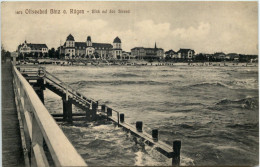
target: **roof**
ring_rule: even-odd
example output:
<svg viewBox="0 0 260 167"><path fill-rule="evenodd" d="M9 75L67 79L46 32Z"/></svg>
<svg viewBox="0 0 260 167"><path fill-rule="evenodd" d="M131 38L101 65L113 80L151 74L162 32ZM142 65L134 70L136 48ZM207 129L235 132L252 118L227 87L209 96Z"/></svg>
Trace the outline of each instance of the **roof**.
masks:
<svg viewBox="0 0 260 167"><path fill-rule="evenodd" d="M165 54L167 54L172 53L170 52L177 53L175 51L171 49L171 50L165 52Z"/></svg>
<svg viewBox="0 0 260 167"><path fill-rule="evenodd" d="M196 52L194 50L190 49L182 49L182 48L177 52L180 53L188 53L189 51Z"/></svg>
<svg viewBox="0 0 260 167"><path fill-rule="evenodd" d="M113 47L111 44L107 43L92 43L92 47L96 48L94 47L99 48L99 47L102 48L107 48L112 49Z"/></svg>
<svg viewBox="0 0 260 167"><path fill-rule="evenodd" d="M46 44L37 44L27 43L26 45L32 49L30 50L41 50L43 48L48 48ZM19 50L23 45L24 47L24 44L20 44L18 47Z"/></svg>
<svg viewBox="0 0 260 167"><path fill-rule="evenodd" d="M74 41L74 38L70 33L66 40L67 41Z"/></svg>
<svg viewBox="0 0 260 167"><path fill-rule="evenodd" d="M164 50L161 48L149 48L139 47L135 47L130 50L138 49L151 50Z"/></svg>
<svg viewBox="0 0 260 167"><path fill-rule="evenodd" d="M121 43L121 41L119 37L116 37L113 42L114 43Z"/></svg>
<svg viewBox="0 0 260 167"><path fill-rule="evenodd" d="M75 47L83 47L81 48L86 47L87 47L86 42L75 42Z"/></svg>

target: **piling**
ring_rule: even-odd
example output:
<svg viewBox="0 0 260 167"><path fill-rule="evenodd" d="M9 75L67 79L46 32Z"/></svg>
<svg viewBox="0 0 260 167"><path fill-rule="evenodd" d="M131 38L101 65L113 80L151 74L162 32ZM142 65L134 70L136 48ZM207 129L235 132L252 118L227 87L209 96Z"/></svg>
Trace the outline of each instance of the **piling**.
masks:
<svg viewBox="0 0 260 167"><path fill-rule="evenodd" d="M66 99L62 99L63 105L63 120L66 121L68 114L67 115L66 104Z"/></svg>
<svg viewBox="0 0 260 167"><path fill-rule="evenodd" d="M92 121L96 119L96 114L98 106L98 104L94 102L93 101L92 106L90 117L91 122Z"/></svg>
<svg viewBox="0 0 260 167"><path fill-rule="evenodd" d="M106 106L105 105L101 105L101 110L102 112L106 112Z"/></svg>
<svg viewBox="0 0 260 167"><path fill-rule="evenodd" d="M180 140L177 140L173 142L173 150L172 165L175 166L180 166L180 156L181 142Z"/></svg>
<svg viewBox="0 0 260 167"><path fill-rule="evenodd" d="M118 125L119 128L120 125L120 121L119 116L119 112L117 112Z"/></svg>
<svg viewBox="0 0 260 167"><path fill-rule="evenodd" d="M38 89L35 90L36 93L44 105L44 92L43 92L45 89L44 83L44 79L40 78L42 79L37 79L36 87L37 85Z"/></svg>
<svg viewBox="0 0 260 167"><path fill-rule="evenodd" d="M112 109L111 108L107 108L107 116L112 116Z"/></svg>
<svg viewBox="0 0 260 167"><path fill-rule="evenodd" d="M142 132L143 121L142 123L142 121L137 121L136 124L136 128L138 132Z"/></svg>
<svg viewBox="0 0 260 167"><path fill-rule="evenodd" d="M69 121L67 122L72 123L72 101L71 99L65 100L67 99L63 99L63 120L65 121Z"/></svg>
<svg viewBox="0 0 260 167"><path fill-rule="evenodd" d="M124 114L120 114L120 122L122 122L123 124L124 120Z"/></svg>
<svg viewBox="0 0 260 167"><path fill-rule="evenodd" d="M154 141L158 141L158 129L153 129L152 132L152 137Z"/></svg>

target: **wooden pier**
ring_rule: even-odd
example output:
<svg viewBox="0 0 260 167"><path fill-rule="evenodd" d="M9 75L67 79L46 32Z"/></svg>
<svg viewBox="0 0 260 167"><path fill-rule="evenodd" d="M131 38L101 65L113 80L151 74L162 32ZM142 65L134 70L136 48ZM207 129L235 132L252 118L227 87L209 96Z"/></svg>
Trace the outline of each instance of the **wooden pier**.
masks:
<svg viewBox="0 0 260 167"><path fill-rule="evenodd" d="M5 62L7 63L2 64L2 104L1 102L2 110L2 166L4 167L8 167L25 166L24 160L23 149L21 140L20 129L17 111L16 109L15 98L13 88L13 83L12 66L10 62Z"/></svg>
<svg viewBox="0 0 260 167"><path fill-rule="evenodd" d="M180 157L181 141L177 140L173 141L173 145L171 147L158 139L158 133L159 133L157 129L152 130L152 134L148 134L142 130L143 122L137 121L135 126L132 125L126 122L124 118L124 114L114 110L104 104L98 104L98 102L93 99L87 97L78 92L67 84L63 82L59 79L45 70L44 68L23 66L19 66L17 67L25 78L32 86L43 103L44 103L44 95L43 90L47 88L56 94L62 97L63 109L63 114L52 114L53 117L60 121L66 121L70 123L76 120L83 119L88 121L92 121L97 119L101 117L112 121L116 124L123 129L128 131L135 136L142 139L144 143L154 147L156 150L168 158L172 158L172 166L180 166ZM84 113L73 113L72 108L72 104L84 111Z"/></svg>
<svg viewBox="0 0 260 167"><path fill-rule="evenodd" d="M21 146L23 151L24 159L24 163L26 167L33 167L40 166L38 167L59 166L88 166L70 142L48 111L44 105L43 91L44 87L44 82L42 72L45 71L38 67L38 73L35 75L33 71L28 70L28 73L23 76L18 70L16 66L12 66L9 70L13 77L8 84L13 84L13 88L12 92L14 92L17 112L21 134L21 138L17 137L21 142ZM25 77L30 77L31 81L33 79L37 81L31 83L31 85L26 81ZM23 164L18 164L16 166L20 166ZM13 158L8 156L5 158ZM12 161L18 160L14 158ZM13 145L10 142L9 145ZM6 139L8 139L5 135Z"/></svg>

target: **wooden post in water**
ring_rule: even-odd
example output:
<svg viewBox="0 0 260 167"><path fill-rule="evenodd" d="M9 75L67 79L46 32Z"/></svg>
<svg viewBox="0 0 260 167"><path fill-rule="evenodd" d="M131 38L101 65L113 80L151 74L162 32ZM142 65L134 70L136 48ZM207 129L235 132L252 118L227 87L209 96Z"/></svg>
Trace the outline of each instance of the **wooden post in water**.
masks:
<svg viewBox="0 0 260 167"><path fill-rule="evenodd" d="M107 121L109 116L110 118L112 115L112 109L108 107L107 108Z"/></svg>
<svg viewBox="0 0 260 167"><path fill-rule="evenodd" d="M42 79L37 79L37 83L36 86L40 88L39 89L35 91L38 96L44 105L44 94L43 90L45 90L44 81L44 79L40 78Z"/></svg>
<svg viewBox="0 0 260 167"><path fill-rule="evenodd" d="M119 128L120 125L120 121L119 116L119 112L117 112L118 125Z"/></svg>
<svg viewBox="0 0 260 167"><path fill-rule="evenodd" d="M120 114L120 122L122 122L123 124L124 120L124 114L122 114L124 113Z"/></svg>
<svg viewBox="0 0 260 167"><path fill-rule="evenodd" d="M112 109L111 108L107 108L107 116L112 116Z"/></svg>
<svg viewBox="0 0 260 167"><path fill-rule="evenodd" d="M101 112L106 112L106 107L107 106L103 105L101 107Z"/></svg>
<svg viewBox="0 0 260 167"><path fill-rule="evenodd" d="M72 123L72 100L68 98L68 100L67 100L64 98L62 99L63 103L63 120L65 121L69 121L67 122Z"/></svg>
<svg viewBox="0 0 260 167"><path fill-rule="evenodd" d="M137 121L136 124L136 128L138 132L142 132L143 121L142 123L142 121Z"/></svg>
<svg viewBox="0 0 260 167"><path fill-rule="evenodd" d="M72 100L70 99L69 98L67 102L66 100L66 108L68 116L68 122L71 123L72 123Z"/></svg>
<svg viewBox="0 0 260 167"><path fill-rule="evenodd" d="M91 121L92 121L96 119L96 114L98 106L98 103L93 102L92 104L91 115L90 113L91 119L90 117Z"/></svg>
<svg viewBox="0 0 260 167"><path fill-rule="evenodd" d="M158 129L153 129L152 132L152 137L154 141L158 141Z"/></svg>
<svg viewBox="0 0 260 167"><path fill-rule="evenodd" d="M66 107L67 107L66 104L66 99L64 98L62 98L63 106L63 120L66 121L67 119L68 113Z"/></svg>
<svg viewBox="0 0 260 167"><path fill-rule="evenodd" d="M180 140L177 140L173 142L173 153L172 162L172 166L179 166L180 164L180 156L181 142Z"/></svg>

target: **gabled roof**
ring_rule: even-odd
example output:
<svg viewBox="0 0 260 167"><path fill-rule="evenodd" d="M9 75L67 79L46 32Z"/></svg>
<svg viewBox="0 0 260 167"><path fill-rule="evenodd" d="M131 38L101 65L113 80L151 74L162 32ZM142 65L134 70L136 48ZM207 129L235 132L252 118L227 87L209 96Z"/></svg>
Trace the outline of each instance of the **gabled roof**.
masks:
<svg viewBox="0 0 260 167"><path fill-rule="evenodd" d="M177 52L180 53L189 53L187 52L191 51L195 53L195 51L191 49L182 49L182 48Z"/></svg>
<svg viewBox="0 0 260 167"><path fill-rule="evenodd" d="M31 50L41 50L43 48L48 48L46 44L38 44L26 43L27 46L31 48ZM25 45L26 44L21 44L18 46L18 50L19 49Z"/></svg>
<svg viewBox="0 0 260 167"><path fill-rule="evenodd" d="M168 54L172 52L173 53L177 53L175 51L171 49L171 50L165 52L165 54Z"/></svg>
<svg viewBox="0 0 260 167"><path fill-rule="evenodd" d="M70 33L66 40L67 41L74 41L74 38Z"/></svg>
<svg viewBox="0 0 260 167"><path fill-rule="evenodd" d="M119 37L116 37L113 42L114 43L121 43L121 41Z"/></svg>

